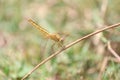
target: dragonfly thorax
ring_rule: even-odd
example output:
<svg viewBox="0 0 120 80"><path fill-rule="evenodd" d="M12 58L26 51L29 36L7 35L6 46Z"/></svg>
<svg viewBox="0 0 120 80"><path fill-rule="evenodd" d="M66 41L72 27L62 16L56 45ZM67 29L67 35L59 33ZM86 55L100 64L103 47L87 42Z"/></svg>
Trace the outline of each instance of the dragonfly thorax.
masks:
<svg viewBox="0 0 120 80"><path fill-rule="evenodd" d="M61 37L57 34L49 34L49 38L57 42L59 42L61 39Z"/></svg>

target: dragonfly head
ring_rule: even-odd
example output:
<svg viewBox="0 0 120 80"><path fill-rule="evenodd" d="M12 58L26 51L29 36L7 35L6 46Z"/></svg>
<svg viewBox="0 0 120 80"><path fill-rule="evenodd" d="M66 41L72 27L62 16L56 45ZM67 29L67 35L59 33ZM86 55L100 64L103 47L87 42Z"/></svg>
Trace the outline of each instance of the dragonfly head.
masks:
<svg viewBox="0 0 120 80"><path fill-rule="evenodd" d="M64 40L64 38L60 38L59 42L62 44L63 44Z"/></svg>

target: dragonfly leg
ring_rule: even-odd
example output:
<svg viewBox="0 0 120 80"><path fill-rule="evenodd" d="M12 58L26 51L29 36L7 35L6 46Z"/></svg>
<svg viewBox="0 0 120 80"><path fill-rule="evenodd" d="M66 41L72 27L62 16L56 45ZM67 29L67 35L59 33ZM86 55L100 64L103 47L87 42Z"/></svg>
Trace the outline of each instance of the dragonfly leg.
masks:
<svg viewBox="0 0 120 80"><path fill-rule="evenodd" d="M54 53L55 51L55 43L53 43L51 47L52 52Z"/></svg>

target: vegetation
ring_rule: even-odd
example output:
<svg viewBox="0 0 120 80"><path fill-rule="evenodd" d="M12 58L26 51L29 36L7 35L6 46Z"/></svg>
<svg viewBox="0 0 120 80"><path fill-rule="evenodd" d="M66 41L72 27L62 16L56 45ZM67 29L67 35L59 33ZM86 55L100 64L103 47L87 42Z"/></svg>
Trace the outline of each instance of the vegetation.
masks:
<svg viewBox="0 0 120 80"><path fill-rule="evenodd" d="M30 71L39 63L55 52L61 48L56 45L58 44L53 45L55 42L51 40L48 40L42 36L40 32L36 29L32 27L32 25L28 23L27 19L32 19L50 32L57 33L64 37L64 45L66 45L77 39L86 35L94 31L109 25L115 24L120 22L120 13L119 6L120 1L118 0L112 1L114 0L70 0L72 1L66 0L19 0L1 0L0 3L0 80L19 80ZM71 47L55 57L50 60L46 63L41 66L34 72L29 76L28 80L119 80L120 68L120 64L119 58L116 58L114 54L110 54L115 52L116 55L120 55L120 27L111 29L98 34L75 45Z"/></svg>

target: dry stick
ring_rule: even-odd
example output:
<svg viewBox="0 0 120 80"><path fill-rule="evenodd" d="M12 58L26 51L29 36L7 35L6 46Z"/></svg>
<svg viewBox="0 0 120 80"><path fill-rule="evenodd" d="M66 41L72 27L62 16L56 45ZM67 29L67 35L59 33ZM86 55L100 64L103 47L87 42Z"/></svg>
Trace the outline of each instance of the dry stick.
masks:
<svg viewBox="0 0 120 80"><path fill-rule="evenodd" d="M108 43L108 49L116 58L120 63L120 57L112 48L110 44L110 40Z"/></svg>
<svg viewBox="0 0 120 80"><path fill-rule="evenodd" d="M109 58L107 57L106 56L103 60L102 64L99 75L98 74L97 80L102 80L102 75L106 68Z"/></svg>
<svg viewBox="0 0 120 80"><path fill-rule="evenodd" d="M118 61L118 59L111 57L107 58L111 61L113 61L117 63L120 63L120 61Z"/></svg>
<svg viewBox="0 0 120 80"><path fill-rule="evenodd" d="M23 80L29 76L31 73L32 75L32 71L33 72L42 65L48 61L52 58L54 57L63 51L76 44L83 40L92 36L105 30L110 29L116 27L120 25L120 23L119 23L109 26L103 28L98 30L83 37L74 41L69 44L65 46L61 49L56 52L50 56L46 58L46 59L41 62L36 66L21 79L22 80Z"/></svg>
<svg viewBox="0 0 120 80"><path fill-rule="evenodd" d="M104 21L104 19L107 11L108 5L108 0L102 0L101 11L101 16Z"/></svg>
<svg viewBox="0 0 120 80"><path fill-rule="evenodd" d="M101 18L103 20L103 24L100 23L100 27L101 25L105 25L105 15L106 15L107 9L108 8L108 0L102 0L101 9L100 11ZM101 80L102 79L102 75L106 67L108 61L108 57L104 57L103 62L102 62L102 65L99 72L98 77L97 77L97 80ZM105 49L102 47L102 50ZM100 37L99 37L99 40L100 40ZM98 48L98 49L100 49ZM103 45L102 45L103 46Z"/></svg>

